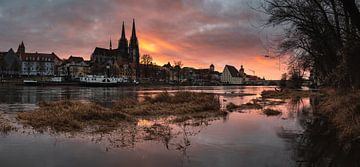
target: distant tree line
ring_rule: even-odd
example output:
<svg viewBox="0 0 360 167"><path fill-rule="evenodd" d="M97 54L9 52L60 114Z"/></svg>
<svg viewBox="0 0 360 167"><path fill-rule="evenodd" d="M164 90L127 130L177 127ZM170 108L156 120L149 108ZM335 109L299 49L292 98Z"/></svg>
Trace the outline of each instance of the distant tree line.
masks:
<svg viewBox="0 0 360 167"><path fill-rule="evenodd" d="M269 25L280 26L285 26L285 36L278 48L280 53L292 55L290 63L292 72L294 69L311 71L313 78L323 85L341 88L360 88L360 23L359 0L266 0L264 7L266 13L270 15L268 22Z"/></svg>

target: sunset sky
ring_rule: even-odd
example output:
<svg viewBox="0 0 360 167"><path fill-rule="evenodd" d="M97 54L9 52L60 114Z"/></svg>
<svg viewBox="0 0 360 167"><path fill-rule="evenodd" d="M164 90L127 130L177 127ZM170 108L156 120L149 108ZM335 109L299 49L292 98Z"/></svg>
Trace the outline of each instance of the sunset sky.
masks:
<svg viewBox="0 0 360 167"><path fill-rule="evenodd" d="M266 58L262 55L268 54L269 42L281 33L277 28L263 26L266 22L267 16L255 10L262 1L258 0L0 0L0 51L6 51L10 48L17 49L20 42L24 41L27 51L32 52L55 52L60 58L66 58L71 55L80 56L88 59L96 46L109 48L110 36L113 41L113 46L117 46L120 35L122 21L125 21L127 37L129 40L131 31L131 22L134 17L137 24L137 31L140 42L141 54L149 54L153 56L155 62L160 65L169 62L182 61L185 66L191 66L199 68L208 68L210 64L214 64L217 70L221 72L226 64L230 64L239 68L242 64L248 74L253 74L252 69L258 76L270 79L279 79L286 68L285 64L281 65L279 70L279 60Z"/></svg>

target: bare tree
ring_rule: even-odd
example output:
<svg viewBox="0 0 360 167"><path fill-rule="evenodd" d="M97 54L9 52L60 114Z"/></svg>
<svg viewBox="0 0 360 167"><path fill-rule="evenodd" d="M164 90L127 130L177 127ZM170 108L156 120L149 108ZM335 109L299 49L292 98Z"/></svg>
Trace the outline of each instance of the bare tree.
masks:
<svg viewBox="0 0 360 167"><path fill-rule="evenodd" d="M153 59L149 54L146 54L142 56L141 59L141 63L145 65L150 65L152 63Z"/></svg>
<svg viewBox="0 0 360 167"><path fill-rule="evenodd" d="M148 54L146 54L142 56L141 59L141 63L145 65L144 68L144 73L146 79L149 75L149 65L151 65L153 60L153 58Z"/></svg>
<svg viewBox="0 0 360 167"><path fill-rule="evenodd" d="M304 69L316 71L316 75L323 84L341 87L360 87L360 81L358 73L360 60L357 54L360 50L360 35L358 26L359 18L359 11L354 0L266 0L265 10L270 16L269 25L287 25L285 37L279 46L280 53L294 55L291 62Z"/></svg>

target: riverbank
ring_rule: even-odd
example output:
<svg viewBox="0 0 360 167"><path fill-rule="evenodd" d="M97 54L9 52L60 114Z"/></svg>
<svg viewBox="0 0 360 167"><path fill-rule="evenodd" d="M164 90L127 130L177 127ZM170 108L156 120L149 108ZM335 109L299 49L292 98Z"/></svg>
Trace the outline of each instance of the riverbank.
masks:
<svg viewBox="0 0 360 167"><path fill-rule="evenodd" d="M282 132L281 135L292 143L295 148L295 154L298 156L300 164L311 166L358 166L360 163L360 96L360 90L343 92L332 89L322 89L315 92L309 91L287 90L282 91L272 90L262 92L262 98L269 99L292 100L296 101L304 97L310 97L311 109L312 111L310 117L308 109L303 109L302 113L309 116L300 119L299 121L303 122L304 132L300 133L294 133Z"/></svg>

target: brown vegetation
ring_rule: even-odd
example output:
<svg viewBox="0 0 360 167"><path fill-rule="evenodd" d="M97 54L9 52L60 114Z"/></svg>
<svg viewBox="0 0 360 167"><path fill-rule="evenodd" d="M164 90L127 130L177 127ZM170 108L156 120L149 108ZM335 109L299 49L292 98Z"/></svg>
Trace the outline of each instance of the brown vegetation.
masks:
<svg viewBox="0 0 360 167"><path fill-rule="evenodd" d="M256 109L262 109L263 107L259 104L254 101L252 102L254 103L248 103L240 105L235 105L237 104L231 103L227 104L226 108L227 108L228 111L241 110Z"/></svg>
<svg viewBox="0 0 360 167"><path fill-rule="evenodd" d="M20 113L18 117L25 125L29 125L38 130L46 130L49 126L52 130L59 131L78 131L83 129L88 126L92 125L105 126L116 126L119 121L129 121L132 119L122 112L118 112L102 107L99 105L91 103L87 104L79 102L61 101L60 102L42 103L40 104L40 108L32 112L28 112Z"/></svg>
<svg viewBox="0 0 360 167"><path fill-rule="evenodd" d="M282 99L286 99L297 98L309 97L313 95L317 95L320 94L316 92L301 90L297 90L285 89L281 91L275 90L267 90L262 92L261 94L262 98Z"/></svg>
<svg viewBox="0 0 360 167"><path fill-rule="evenodd" d="M65 101L48 103L41 103L40 108L32 112L19 113L18 118L24 125L29 125L35 129L43 131L49 128L55 131L61 131L65 132L72 131L81 131L85 128L90 127L95 127L96 131L107 131L122 125L122 123L131 123L140 117L157 116L183 115L192 114L190 118L201 117L219 116L223 113L220 110L220 103L218 97L214 95L201 93L180 92L172 94L165 92L153 97L146 97L144 101L140 102L134 99L125 99L115 103L112 108L106 108L94 103L86 103Z"/></svg>
<svg viewBox="0 0 360 167"><path fill-rule="evenodd" d="M0 116L0 133L3 134L7 134L12 131L16 131L17 129L17 128L11 125L8 120L3 118L1 113Z"/></svg>
<svg viewBox="0 0 360 167"><path fill-rule="evenodd" d="M265 115L270 116L276 116L281 114L283 112L280 111L268 108L266 109L264 109L263 112Z"/></svg>
<svg viewBox="0 0 360 167"><path fill-rule="evenodd" d="M337 131L338 137L342 140L352 140L358 138L360 135L360 91L355 91L350 93L345 94L333 93L328 95L323 99L319 106L320 114L325 114L326 117L328 117L332 124L338 129Z"/></svg>
<svg viewBox="0 0 360 167"><path fill-rule="evenodd" d="M131 100L125 103L136 104L134 105L124 105L124 102L120 102L120 104L116 104L114 108L115 110L119 110L130 115L139 116L147 116L166 115L170 115L187 114L203 112L219 112L220 108L220 102L217 96L210 94L201 93L183 92L179 92L172 95L167 92L163 92L154 97L145 97L145 100L143 102L139 102Z"/></svg>

